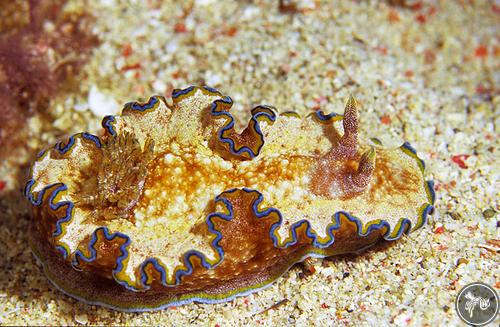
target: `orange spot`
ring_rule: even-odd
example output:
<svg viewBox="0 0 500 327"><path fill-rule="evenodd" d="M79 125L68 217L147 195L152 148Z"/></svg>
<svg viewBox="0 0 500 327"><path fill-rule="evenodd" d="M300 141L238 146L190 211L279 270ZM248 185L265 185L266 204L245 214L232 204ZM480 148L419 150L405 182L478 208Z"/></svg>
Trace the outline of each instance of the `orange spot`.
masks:
<svg viewBox="0 0 500 327"><path fill-rule="evenodd" d="M232 37L233 37L237 34L238 30L238 28L234 26L233 26L229 28L225 31L225 35Z"/></svg>
<svg viewBox="0 0 500 327"><path fill-rule="evenodd" d="M492 51L494 56L496 57L500 55L500 47L496 45L493 47L493 51Z"/></svg>
<svg viewBox="0 0 500 327"><path fill-rule="evenodd" d="M404 74L405 76L405 77L409 78L413 77L414 73L412 70L406 70Z"/></svg>
<svg viewBox="0 0 500 327"><path fill-rule="evenodd" d="M187 29L185 24L180 22L174 25L174 31L177 33L183 33L187 32Z"/></svg>
<svg viewBox="0 0 500 327"><path fill-rule="evenodd" d="M330 308L330 306L325 303L322 303L321 306L321 308L326 309Z"/></svg>
<svg viewBox="0 0 500 327"><path fill-rule="evenodd" d="M443 226L439 226L441 227L437 227L434 231L435 234L440 234L444 233L445 230Z"/></svg>
<svg viewBox="0 0 500 327"><path fill-rule="evenodd" d="M400 17L397 11L393 9L390 9L388 14L388 18L389 22L394 23L400 21Z"/></svg>
<svg viewBox="0 0 500 327"><path fill-rule="evenodd" d="M375 49L377 51L384 55L387 55L388 54L388 50L387 47L383 46L376 46Z"/></svg>
<svg viewBox="0 0 500 327"><path fill-rule="evenodd" d="M132 46L129 44L125 44L122 49L122 56L127 57L129 57L133 52Z"/></svg>
<svg viewBox="0 0 500 327"><path fill-rule="evenodd" d="M486 46L482 45L481 45L476 48L474 53L475 57L482 58L483 58L487 57L488 53L488 50Z"/></svg>
<svg viewBox="0 0 500 327"><path fill-rule="evenodd" d="M388 115L384 115L382 116L381 116L380 120L382 124L387 125L388 125L392 122L390 117Z"/></svg>
<svg viewBox="0 0 500 327"><path fill-rule="evenodd" d="M136 63L134 64L126 65L123 67L122 67L121 71L126 71L130 70L139 69L141 68L141 63Z"/></svg>

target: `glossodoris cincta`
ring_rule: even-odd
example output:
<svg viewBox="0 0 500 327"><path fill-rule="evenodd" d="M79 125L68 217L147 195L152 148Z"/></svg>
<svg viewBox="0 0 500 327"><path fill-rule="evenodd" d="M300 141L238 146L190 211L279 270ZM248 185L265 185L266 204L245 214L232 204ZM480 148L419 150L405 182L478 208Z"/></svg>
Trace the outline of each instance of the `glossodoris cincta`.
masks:
<svg viewBox="0 0 500 327"><path fill-rule="evenodd" d="M408 143L394 149L385 149L376 138L362 144L358 139L358 116L355 99L349 98L343 115L315 112L303 118L292 112L278 114L273 107L259 106L252 109L248 126L241 131L236 130L234 118L229 112L233 100L210 87L191 87L173 92L171 105L156 95L146 103L127 103L120 116L108 116L103 119L104 135L100 137L85 133L77 134L41 153L32 167L25 194L33 205L31 246L50 280L65 293L90 303L128 311L146 311L196 301L210 303L225 301L266 287L292 266L308 257L321 257L360 251L383 239L391 241L422 226L433 209L434 195L432 182L424 180L424 163Z"/></svg>

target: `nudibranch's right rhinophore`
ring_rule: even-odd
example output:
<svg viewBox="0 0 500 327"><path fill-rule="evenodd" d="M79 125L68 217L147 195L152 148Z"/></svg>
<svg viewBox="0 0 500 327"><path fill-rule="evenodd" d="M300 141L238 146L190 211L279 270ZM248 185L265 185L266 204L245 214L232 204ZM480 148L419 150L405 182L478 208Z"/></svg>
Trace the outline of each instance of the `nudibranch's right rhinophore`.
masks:
<svg viewBox="0 0 500 327"><path fill-rule="evenodd" d="M210 303L225 301L266 287L292 266L308 257L322 257L362 250L384 239L391 241L422 226L433 209L434 195L432 182L424 180L424 163L408 143L394 149L385 149L377 138L363 144L358 138L358 114L355 99L349 98L343 115L315 112L304 118L290 112L279 114L270 106L255 106L247 128L238 131L230 111L232 99L209 87L191 87L173 92L173 104L168 105L162 97L154 96L146 103L126 103L121 115L104 117L105 136L99 137L86 133L77 134L41 153L32 168L25 192L33 207L31 247L40 260L49 279L65 293L87 302L126 311L145 311L196 301Z"/></svg>

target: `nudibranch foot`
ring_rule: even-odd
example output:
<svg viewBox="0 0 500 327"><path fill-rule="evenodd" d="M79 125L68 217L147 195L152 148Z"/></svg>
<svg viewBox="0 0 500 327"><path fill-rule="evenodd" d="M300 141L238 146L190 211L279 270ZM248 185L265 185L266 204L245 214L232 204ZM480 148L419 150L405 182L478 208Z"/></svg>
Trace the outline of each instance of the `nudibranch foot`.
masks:
<svg viewBox="0 0 500 327"><path fill-rule="evenodd" d="M249 125L240 133L235 130L230 98L209 87L191 87L173 92L171 105L157 95L145 103L132 102L125 105L121 115L104 117L102 124L106 133L102 138L83 132L42 152L33 165L24 194L33 205L31 245L50 280L65 293L87 302L126 311L145 311L193 302L216 303L254 292L269 285L294 264L312 256L321 257L360 251L382 240L392 241L422 226L433 209L434 197L433 183L424 179L424 163L407 142L397 149L385 149L379 140L365 143L358 139L358 111L354 98L349 97L343 115L318 112L303 118L293 113L279 113L271 106L258 106L252 109ZM343 133L336 126L342 119Z"/></svg>
<svg viewBox="0 0 500 327"><path fill-rule="evenodd" d="M302 221L292 226L287 245L279 247L277 237L273 233L283 222L281 214L276 208L259 208L264 196L257 191L248 189L234 189L225 192L216 197L216 201L221 202L227 217L216 221L222 235L231 235L237 242L228 238L221 238L221 245L225 252L225 259L212 270L205 270L200 260L192 260L192 273L183 277L182 284L165 288L161 282L161 275L153 264L152 269L145 271L144 280L150 280L147 291L132 291L111 279L89 271L74 269L36 230L32 231L31 245L36 256L42 264L46 274L54 285L68 295L91 304L101 305L122 311L149 311L191 302L210 303L222 302L260 290L268 286L296 263L308 257L324 257L361 251L383 239L399 238L401 234L409 232L410 225L406 222L399 223L398 230L392 230L388 223L380 222L363 226L361 221L345 212L337 212L332 216L326 230L331 240L323 245L307 221ZM128 241L101 228L97 231L98 238L109 241L118 240L117 245L122 245ZM88 259L85 254L79 253L76 260L85 263ZM221 283L212 283L214 279L224 281ZM226 292L228 285L232 285L230 292ZM112 250L99 248L103 252ZM270 237L260 237L266 234Z"/></svg>

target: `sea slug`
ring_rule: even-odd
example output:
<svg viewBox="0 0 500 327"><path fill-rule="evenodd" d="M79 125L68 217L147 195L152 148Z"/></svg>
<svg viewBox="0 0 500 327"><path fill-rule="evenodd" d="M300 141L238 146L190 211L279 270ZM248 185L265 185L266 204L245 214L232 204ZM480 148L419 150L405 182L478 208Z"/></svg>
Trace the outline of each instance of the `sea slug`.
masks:
<svg viewBox="0 0 500 327"><path fill-rule="evenodd" d="M87 302L127 311L147 311L195 301L209 303L225 301L266 287L296 263L308 257L322 257L362 250L383 239L391 241L422 226L433 209L434 197L433 183L424 179L424 163L408 143L394 149L385 149L376 138L362 144L358 139L358 114L356 101L350 96L343 115L315 112L305 117L289 112L279 114L271 106L258 106L252 109L248 126L240 132L236 127L234 118L229 112L233 100L214 89L205 86L173 91L171 105L159 96L151 97L147 103L127 103L119 116L108 116L103 119L103 137L81 132L40 153L31 170L24 194L33 205L31 246L50 280L65 293Z"/></svg>

